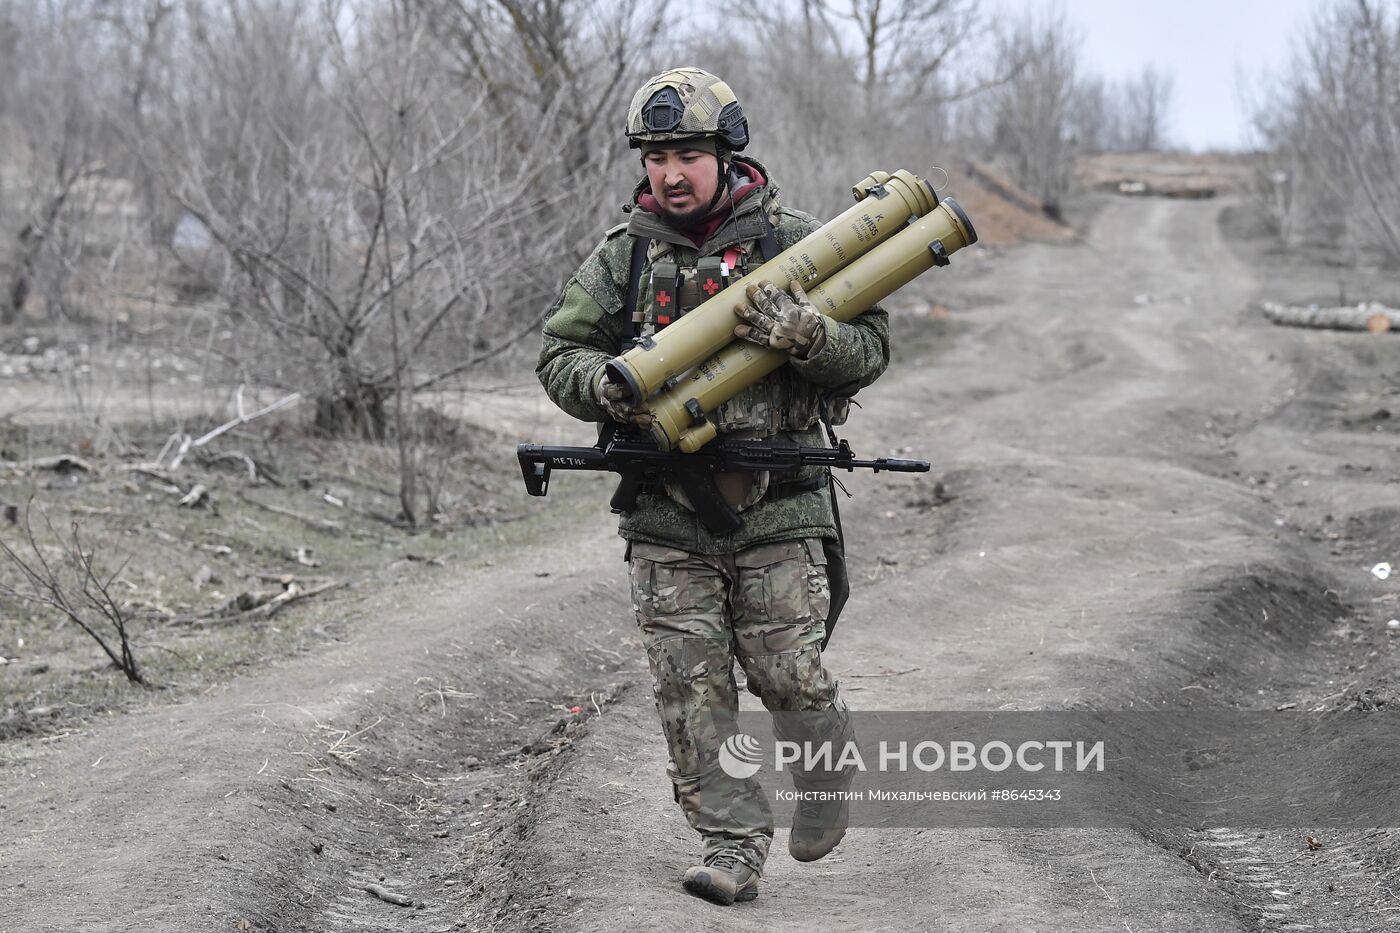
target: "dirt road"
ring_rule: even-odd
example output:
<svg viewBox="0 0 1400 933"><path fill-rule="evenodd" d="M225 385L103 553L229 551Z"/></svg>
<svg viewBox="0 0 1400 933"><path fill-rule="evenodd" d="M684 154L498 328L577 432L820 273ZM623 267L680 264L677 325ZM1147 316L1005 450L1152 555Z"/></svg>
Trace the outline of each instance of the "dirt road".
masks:
<svg viewBox="0 0 1400 933"><path fill-rule="evenodd" d="M676 883L699 849L672 803L643 660L630 626L620 549L601 510L597 520L537 549L444 577L435 588L355 597L351 641L183 706L132 715L77 737L13 750L0 776L0 930L700 930L1177 931L1390 929L1397 915L1395 842L1389 831L1335 833L1314 853L1297 830L1135 833L1127 830L854 830L833 856L809 866L788 859L781 829L758 901L728 910L693 901ZM856 709L1312 708L1388 702L1400 680L1384 620L1400 613L1399 588L1366 573L1373 562L1400 558L1395 420L1400 338L1277 330L1249 310L1251 300L1308 285L1301 270L1276 274L1222 240L1219 202L1106 200L1079 244L1026 246L928 277L967 322L946 352L892 372L866 395L848 435L862 453L907 446L936 461L934 477L857 478L846 513L855 590L829 658ZM401 908L364 892L373 883L425 903Z"/></svg>

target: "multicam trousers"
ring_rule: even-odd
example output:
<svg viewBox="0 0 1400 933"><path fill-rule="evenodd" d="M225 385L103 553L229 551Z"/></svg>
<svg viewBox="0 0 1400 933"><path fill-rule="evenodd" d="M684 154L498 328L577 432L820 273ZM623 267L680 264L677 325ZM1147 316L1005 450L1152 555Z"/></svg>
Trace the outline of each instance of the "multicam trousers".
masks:
<svg viewBox="0 0 1400 933"><path fill-rule="evenodd" d="M730 850L760 871L773 837L773 817L757 781L730 778L718 767L720 743L733 732L739 701L733 666L736 657L745 672L748 687L770 711L801 711L803 716L774 717L775 732L783 740L842 743L853 739L848 711L836 682L823 666L820 650L829 601L825 559L819 538L765 544L732 554L713 556L638 542L630 546L631 595L654 680L655 697L671 759L669 773L688 822L704 839L706 861L722 850ZM814 790L840 780L840 776L794 774L797 785Z"/></svg>

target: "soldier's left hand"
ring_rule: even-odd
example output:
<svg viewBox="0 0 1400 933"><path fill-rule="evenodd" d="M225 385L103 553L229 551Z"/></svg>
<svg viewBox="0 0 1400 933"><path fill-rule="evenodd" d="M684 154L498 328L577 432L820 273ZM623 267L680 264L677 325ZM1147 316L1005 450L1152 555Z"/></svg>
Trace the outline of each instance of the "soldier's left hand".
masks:
<svg viewBox="0 0 1400 933"><path fill-rule="evenodd" d="M783 350L800 359L807 359L819 352L827 339L821 313L810 303L800 283L793 281L791 285L791 296L771 283L751 284L746 289L747 301L735 307L735 312L748 323L735 326L735 336L769 348Z"/></svg>

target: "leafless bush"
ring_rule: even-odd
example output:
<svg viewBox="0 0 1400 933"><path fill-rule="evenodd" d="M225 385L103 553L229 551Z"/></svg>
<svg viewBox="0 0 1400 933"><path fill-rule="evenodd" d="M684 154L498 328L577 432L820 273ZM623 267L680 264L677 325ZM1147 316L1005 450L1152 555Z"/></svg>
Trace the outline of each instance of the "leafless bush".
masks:
<svg viewBox="0 0 1400 933"><path fill-rule="evenodd" d="M0 178L0 260L5 266L4 291L0 298L0 324L12 323L34 296L42 300L51 315L72 314L68 290L85 241L83 231L95 221L93 181L103 174L104 123L99 63L90 56L98 28L86 19L85 3L61 2L37 5L0 2L0 59L5 60L5 79L0 85L0 150L5 156Z"/></svg>
<svg viewBox="0 0 1400 933"><path fill-rule="evenodd" d="M1400 261L1400 142L1397 138L1397 121L1400 117L1400 85L1396 69L1400 54L1400 12L1393 3L1346 0L1318 10L1309 28L1301 35L1295 60L1256 109L1255 126L1271 160L1263 180L1267 200L1286 239L1305 232L1348 240L1358 248L1376 248L1392 262ZM1311 219L1307 226L1297 223L1303 216Z"/></svg>
<svg viewBox="0 0 1400 933"><path fill-rule="evenodd" d="M987 98L991 153L1025 189L1044 202L1053 213L1069 189L1077 146L1069 118L1076 91L1077 41L1063 15L1057 14L1042 21L1027 18L999 37L999 58L1019 63L1018 69L1006 82L990 91Z"/></svg>
<svg viewBox="0 0 1400 933"><path fill-rule="evenodd" d="M1069 118L1073 136L1080 151L1092 153L1118 151L1135 152L1160 150L1170 143L1167 130L1172 100L1173 81L1170 75L1148 65L1136 77L1111 82L1097 76L1085 76L1078 81L1071 101Z"/></svg>
<svg viewBox="0 0 1400 933"><path fill-rule="evenodd" d="M411 523L417 515L412 397L496 357L535 329L563 270L583 258L583 230L594 236L607 148L589 144L602 109L615 118L616 89L631 72L620 64L601 88L592 86L590 58L601 46L625 55L635 41L639 7L567 2L518 9L511 3L325 2L318 9L270 0L187 5L171 23L193 54L173 66L181 78L149 93L155 111L131 137L146 167L187 214L185 256L221 272L217 285L228 314L240 323L242 377L255 384L276 385L314 397L318 429L399 442L403 514ZM594 12L597 43L587 44L580 19Z"/></svg>
<svg viewBox="0 0 1400 933"><path fill-rule="evenodd" d="M929 0L900 4L837 3L826 0L789 0L755 8L752 4L728 3L722 8L727 22L741 16L754 27L748 35L709 30L720 37L699 44L698 63L725 76L741 95L753 129L754 153L782 165L801 165L800 175L780 177L793 204L826 216L845 206L847 186L874 167L907 166L922 172L939 165L956 168L960 159L971 154L994 161L1053 210L1069 189L1074 159L1081 153L1126 147L1127 128L1150 122L1150 144L1160 144L1169 84L1157 74L1117 85L1081 73L1078 37L1063 13L989 19L976 0ZM1147 118L1129 119L1138 86L1149 87Z"/></svg>
<svg viewBox="0 0 1400 933"><path fill-rule="evenodd" d="M439 42L449 79L459 85L481 88L486 117L496 133L522 158L538 160L542 153L531 148L544 133L553 141L555 179L579 185L583 190L608 176L624 149L617 145L623 110L640 79L661 66L655 44L669 18L669 3L640 0L414 0L414 6L424 11ZM595 220L602 201L593 197L592 211L564 221ZM573 234L591 237L595 230L573 230Z"/></svg>
<svg viewBox="0 0 1400 933"><path fill-rule="evenodd" d="M94 640L115 666L133 683L144 684L144 679L130 641L130 618L125 608L112 596L111 587L125 565L108 575L98 569L93 552L82 540L78 523L73 523L68 538L62 539L49 527L52 536L59 539L61 557L51 561L37 539L30 521L30 508L26 507L22 519L23 545L33 557L26 557L0 537L0 551L20 572L25 583L22 587L0 582L0 593L54 610L73 623Z"/></svg>
<svg viewBox="0 0 1400 933"><path fill-rule="evenodd" d="M1005 67L981 54L990 28L975 0L932 0L903 4L854 4L803 0L765 4L726 3L715 22L702 18L699 31L712 37L690 51L696 63L723 76L741 97L752 129L752 154L773 164L787 199L795 206L826 217L847 206L850 185L871 170L905 167L921 172L951 164L963 142L955 107L1004 75ZM753 27L745 32L728 29L725 25L740 20Z"/></svg>
<svg viewBox="0 0 1400 933"><path fill-rule="evenodd" d="M1167 135L1166 131L1173 90L1173 79L1169 74L1149 65L1136 77L1125 81L1118 87L1119 111L1116 128L1118 133L1117 147L1129 151L1153 151L1164 147Z"/></svg>
<svg viewBox="0 0 1400 933"><path fill-rule="evenodd" d="M626 102L643 77L663 67L692 61L725 76L740 93L754 129L753 154L771 161L791 203L826 216L845 206L850 184L873 168L950 166L972 151L1002 155L1021 181L1053 201L1091 130L1110 118L1072 104L1092 97L1077 80L1073 44L1058 32L1045 37L992 22L978 0L915 0L905 3L787 0L676 10L642 0L50 0L41 5L0 0L0 51L7 69L0 100L0 319L26 306L67 312L116 307L132 296L209 335L197 349L212 380L308 397L316 428L396 445L402 514L411 523L434 511L441 480L421 462L433 434L415 403L471 372L512 361L565 277L591 248L638 169L619 132Z"/></svg>

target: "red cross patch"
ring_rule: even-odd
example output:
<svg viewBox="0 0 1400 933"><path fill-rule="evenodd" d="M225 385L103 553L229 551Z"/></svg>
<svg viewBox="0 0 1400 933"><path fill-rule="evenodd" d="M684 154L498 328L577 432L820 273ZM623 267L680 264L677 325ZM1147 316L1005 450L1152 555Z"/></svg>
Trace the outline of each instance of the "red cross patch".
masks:
<svg viewBox="0 0 1400 933"><path fill-rule="evenodd" d="M657 319L657 323L662 326L667 325L671 322L671 318L666 315L658 315Z"/></svg>
<svg viewBox="0 0 1400 933"><path fill-rule="evenodd" d="M708 295L713 296L720 288L719 284L715 282L713 278L708 278L701 287Z"/></svg>
<svg viewBox="0 0 1400 933"><path fill-rule="evenodd" d="M657 304L664 308L667 306L672 299L668 292L661 291L657 293L656 300Z"/></svg>

